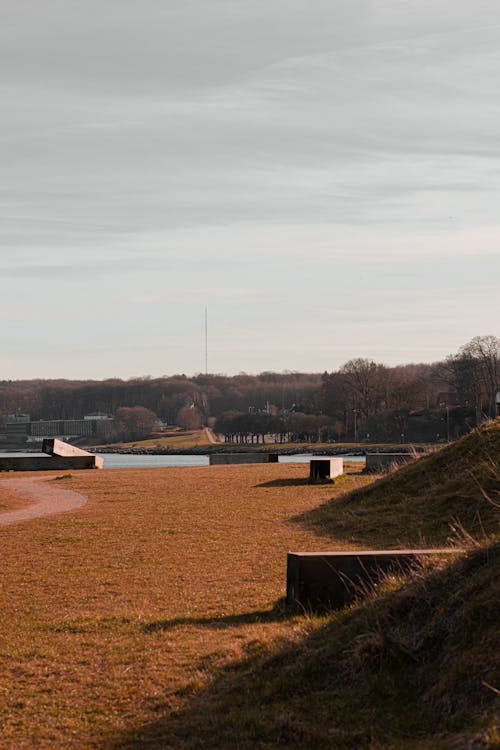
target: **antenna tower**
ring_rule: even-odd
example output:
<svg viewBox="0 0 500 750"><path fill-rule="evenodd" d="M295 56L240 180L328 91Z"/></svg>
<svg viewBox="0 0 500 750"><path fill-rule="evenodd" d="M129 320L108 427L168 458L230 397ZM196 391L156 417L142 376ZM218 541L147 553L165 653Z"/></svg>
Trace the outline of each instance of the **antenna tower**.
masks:
<svg viewBox="0 0 500 750"><path fill-rule="evenodd" d="M207 376L208 372L208 316L207 307L205 307L205 373Z"/></svg>

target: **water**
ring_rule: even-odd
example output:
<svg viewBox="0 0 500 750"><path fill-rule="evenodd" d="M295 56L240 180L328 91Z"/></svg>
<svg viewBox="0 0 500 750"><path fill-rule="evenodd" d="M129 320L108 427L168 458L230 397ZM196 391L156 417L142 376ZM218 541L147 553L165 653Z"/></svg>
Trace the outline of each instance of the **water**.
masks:
<svg viewBox="0 0 500 750"><path fill-rule="evenodd" d="M147 468L170 467L178 467L209 466L209 461L208 456L202 455L143 455L121 454L99 454L104 460L104 468Z"/></svg>
<svg viewBox="0 0 500 750"><path fill-rule="evenodd" d="M209 466L209 459L207 455L144 455L122 454L99 454L104 460L105 464L105 468L144 468ZM312 457L310 454L299 454L295 455L285 455L279 456L279 463L302 463L309 462ZM8 452L4 453L0 453L0 457L4 456L9 457L32 457L41 456L46 457L46 454L34 452ZM364 456L343 456L346 460L353 461L365 461Z"/></svg>
<svg viewBox="0 0 500 750"><path fill-rule="evenodd" d="M17 452L13 451L11 452L0 452L0 458L6 458L13 457L11 458L30 457L47 457L47 453L35 452Z"/></svg>
<svg viewBox="0 0 500 750"><path fill-rule="evenodd" d="M142 455L120 454L100 454L105 462L105 468L145 468L168 467L203 466L209 466L209 461L208 456L204 455ZM279 456L279 462L283 463L304 462L309 462L312 456L309 454L302 454L300 455L287 455ZM358 461L364 461L364 456L344 456L345 460Z"/></svg>

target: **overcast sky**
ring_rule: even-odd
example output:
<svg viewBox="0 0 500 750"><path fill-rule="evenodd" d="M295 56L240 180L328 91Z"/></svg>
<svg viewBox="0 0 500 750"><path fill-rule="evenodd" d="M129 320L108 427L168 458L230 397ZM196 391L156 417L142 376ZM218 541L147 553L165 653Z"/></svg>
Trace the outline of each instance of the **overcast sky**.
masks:
<svg viewBox="0 0 500 750"><path fill-rule="evenodd" d="M0 378L127 376L204 372L204 309L209 308L209 371L333 370L353 356L364 356L389 364L440 359L476 335L499 334L500 221L500 4L493 0L74 0L0 0L0 315Z"/></svg>

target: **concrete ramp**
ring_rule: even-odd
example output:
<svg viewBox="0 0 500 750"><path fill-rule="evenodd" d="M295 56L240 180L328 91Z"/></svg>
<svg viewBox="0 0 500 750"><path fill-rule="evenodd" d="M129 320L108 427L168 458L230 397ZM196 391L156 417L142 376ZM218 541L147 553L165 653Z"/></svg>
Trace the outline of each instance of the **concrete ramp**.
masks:
<svg viewBox="0 0 500 750"><path fill-rule="evenodd" d="M94 454L72 445L66 443L58 439L51 438L43 440L42 451L55 458L60 459L68 459L74 462L74 468L103 468L104 464L104 459Z"/></svg>
<svg viewBox="0 0 500 750"><path fill-rule="evenodd" d="M83 456L89 456L94 455L87 451L54 438L43 439L42 452L52 456L64 457Z"/></svg>

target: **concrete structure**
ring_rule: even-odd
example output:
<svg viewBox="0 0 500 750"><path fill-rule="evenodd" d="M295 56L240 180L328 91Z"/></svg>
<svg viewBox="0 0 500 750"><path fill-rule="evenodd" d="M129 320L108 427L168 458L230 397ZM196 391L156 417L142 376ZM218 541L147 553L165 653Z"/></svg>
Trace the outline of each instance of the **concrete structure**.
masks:
<svg viewBox="0 0 500 750"><path fill-rule="evenodd" d="M8 420L5 424L5 438L8 443L18 444L22 444L27 442L29 435L29 430L30 426L28 422L14 421L10 422Z"/></svg>
<svg viewBox="0 0 500 750"><path fill-rule="evenodd" d="M287 605L304 609L324 609L341 607L351 602L365 590L373 588L382 577L388 573L405 571L416 565L424 558L430 556L447 556L460 554L465 550L445 549L346 552L306 553L288 553L287 566Z"/></svg>
<svg viewBox="0 0 500 750"><path fill-rule="evenodd" d="M44 456L32 455L16 456L15 454L11 456L5 455L0 457L0 471L28 471L69 470L103 468L104 462L102 458L55 439L44 440L43 447Z"/></svg>
<svg viewBox="0 0 500 750"><path fill-rule="evenodd" d="M43 420L31 421L29 415L8 415L5 425L6 440L11 443L20 444L32 442L36 443L47 437L66 439L82 437L92 437L109 433L115 424L113 418L100 414L98 415L88 415L81 419Z"/></svg>
<svg viewBox="0 0 500 750"><path fill-rule="evenodd" d="M268 463L278 463L278 454L274 453L252 453L224 453L210 454L209 459L210 465L237 464Z"/></svg>
<svg viewBox="0 0 500 750"><path fill-rule="evenodd" d="M90 436L93 434L92 423L84 420L42 420L30 422L30 435L35 438L56 437L71 437Z"/></svg>
<svg viewBox="0 0 500 750"><path fill-rule="evenodd" d="M323 482L330 480L331 481L336 477L340 476L344 473L343 458L339 457L329 458L331 457L315 457L310 458L310 472L309 479L310 483Z"/></svg>
<svg viewBox="0 0 500 750"><path fill-rule="evenodd" d="M397 468L415 459L414 455L410 453L371 453L366 455L366 471L376 473L389 471L395 468Z"/></svg>
<svg viewBox="0 0 500 750"><path fill-rule="evenodd" d="M106 418L91 415L82 419L54 420L43 420L31 422L29 426L29 433L32 438L39 438L52 437L56 438L89 437L106 433L113 425L115 421L111 418Z"/></svg>

